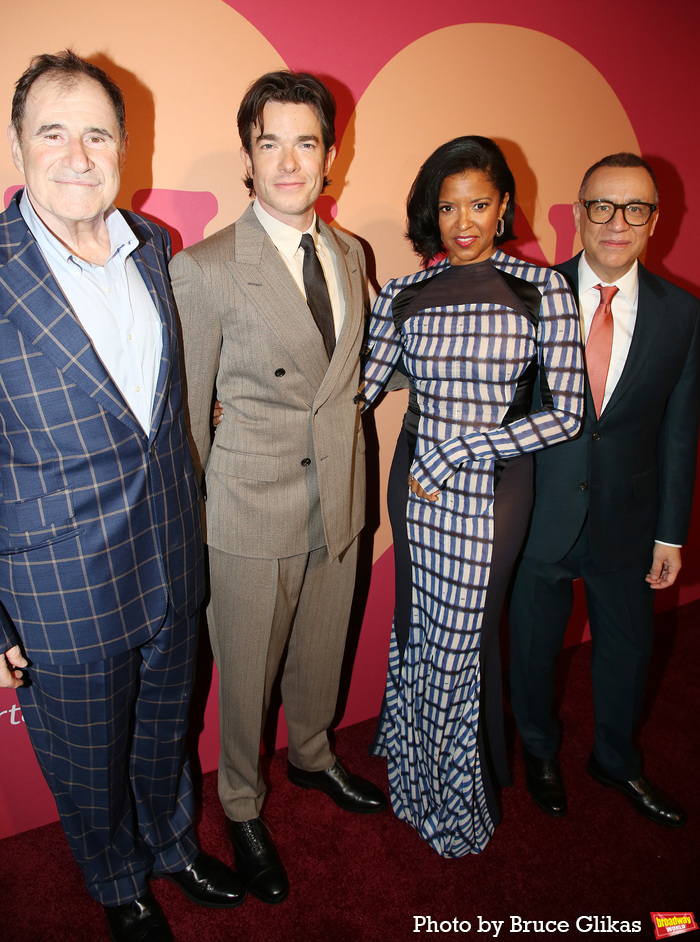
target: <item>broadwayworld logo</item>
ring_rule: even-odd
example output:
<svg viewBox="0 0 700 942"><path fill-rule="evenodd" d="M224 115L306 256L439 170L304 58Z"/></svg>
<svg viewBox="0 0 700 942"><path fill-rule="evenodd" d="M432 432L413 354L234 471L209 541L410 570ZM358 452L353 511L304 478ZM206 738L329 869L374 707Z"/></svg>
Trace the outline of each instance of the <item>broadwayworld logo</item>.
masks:
<svg viewBox="0 0 700 942"><path fill-rule="evenodd" d="M650 914L654 929L656 939L665 939L699 929L695 921L693 913L665 912L651 912Z"/></svg>

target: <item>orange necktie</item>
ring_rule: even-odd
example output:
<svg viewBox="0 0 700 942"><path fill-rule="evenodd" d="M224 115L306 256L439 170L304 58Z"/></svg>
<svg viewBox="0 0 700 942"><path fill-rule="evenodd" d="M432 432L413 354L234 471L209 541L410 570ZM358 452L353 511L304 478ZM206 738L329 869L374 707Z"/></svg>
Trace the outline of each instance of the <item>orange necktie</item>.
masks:
<svg viewBox="0 0 700 942"><path fill-rule="evenodd" d="M619 290L617 286L603 286L599 284L595 286L600 290L601 300L594 313L586 345L586 365L588 378L597 416L601 414L612 349L614 327L611 306L612 299Z"/></svg>

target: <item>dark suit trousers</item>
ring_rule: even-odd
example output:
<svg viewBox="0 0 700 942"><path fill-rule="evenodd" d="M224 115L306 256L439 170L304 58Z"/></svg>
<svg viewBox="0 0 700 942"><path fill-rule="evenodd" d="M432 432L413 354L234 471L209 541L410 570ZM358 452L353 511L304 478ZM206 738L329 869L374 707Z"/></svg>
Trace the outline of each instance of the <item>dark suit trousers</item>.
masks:
<svg viewBox="0 0 700 942"><path fill-rule="evenodd" d="M198 852L192 826L194 807L190 772L185 747L196 635L192 620L173 615L171 608L163 626L149 643L111 659L73 666L31 665L32 684L17 691L28 732L42 771L54 796L67 839L91 895L105 906L125 903L145 893L150 871L176 871L190 864Z"/></svg>
<svg viewBox="0 0 700 942"><path fill-rule="evenodd" d="M594 753L601 766L611 775L628 781L641 775L641 755L631 739L641 711L653 642L653 592L644 580L650 561L612 572L603 571L594 562L589 552L588 521L568 555L558 562L542 562L526 555L522 560L516 574L510 608L512 705L524 747L535 756L546 758L556 754L559 746L559 726L552 714L555 691L556 666L573 603L573 579L583 577L592 641L591 667L594 707Z"/></svg>

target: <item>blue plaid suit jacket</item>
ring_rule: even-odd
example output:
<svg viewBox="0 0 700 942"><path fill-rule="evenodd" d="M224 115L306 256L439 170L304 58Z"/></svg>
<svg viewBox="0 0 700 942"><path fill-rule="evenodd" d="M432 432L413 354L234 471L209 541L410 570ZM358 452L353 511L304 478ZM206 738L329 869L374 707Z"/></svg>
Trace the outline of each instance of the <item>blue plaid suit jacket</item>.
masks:
<svg viewBox="0 0 700 942"><path fill-rule="evenodd" d="M184 423L183 384L175 312L167 273L170 239L163 229L132 213L123 213L141 243L133 256L162 320L163 347L150 431L147 435L105 369L54 278L19 211L19 193L0 219L0 636L8 648L20 640L29 658L39 663L75 664L113 656L144 643L157 632L171 603L179 613L191 614L201 602L203 589L199 494Z"/></svg>

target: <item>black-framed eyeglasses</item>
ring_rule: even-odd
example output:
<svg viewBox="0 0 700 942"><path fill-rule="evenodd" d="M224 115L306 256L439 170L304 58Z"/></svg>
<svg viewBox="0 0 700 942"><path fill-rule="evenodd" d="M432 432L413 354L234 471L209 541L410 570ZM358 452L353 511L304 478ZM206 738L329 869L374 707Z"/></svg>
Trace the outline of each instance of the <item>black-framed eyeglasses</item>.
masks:
<svg viewBox="0 0 700 942"><path fill-rule="evenodd" d="M659 204L636 201L623 204L616 204L610 201L602 199L586 200L579 198L579 202L585 207L589 220L596 224L603 224L609 222L618 210L622 210L625 221L632 226L641 226L646 225L657 208Z"/></svg>

